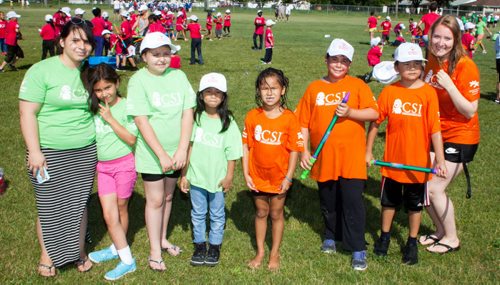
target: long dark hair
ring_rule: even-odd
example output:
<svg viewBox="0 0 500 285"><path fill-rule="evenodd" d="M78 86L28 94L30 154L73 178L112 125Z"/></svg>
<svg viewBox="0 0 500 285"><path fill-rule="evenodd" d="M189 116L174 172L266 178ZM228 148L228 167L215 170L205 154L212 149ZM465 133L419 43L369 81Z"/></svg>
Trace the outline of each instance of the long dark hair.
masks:
<svg viewBox="0 0 500 285"><path fill-rule="evenodd" d="M233 118L233 114L228 108L228 96L227 92L222 92L223 94L221 102L217 107L216 111L222 123L222 127L219 133L224 133L228 129ZM202 114L205 110L205 104L203 100L203 90L197 93L196 104L194 115L194 119L195 123L199 126L201 125L200 120Z"/></svg>
<svg viewBox="0 0 500 285"><path fill-rule="evenodd" d="M258 76L256 80L255 85L256 90L255 97L256 104L262 108L263 104L260 93L260 85L266 83L266 78L271 77L275 77L283 88L285 88L285 93L281 96L280 101L280 107L287 108L287 96L289 84L289 80L284 74L282 70L276 69L271 67L262 71Z"/></svg>
<svg viewBox="0 0 500 285"><path fill-rule="evenodd" d="M116 71L110 66L106 64L102 63L94 67L90 67L85 70L81 72L81 79L85 88L89 92L89 97L88 102L90 110L95 116L99 111L99 103L100 101L94 91L94 85L102 80L115 84L119 84L120 78ZM117 96L121 98L121 96L117 89Z"/></svg>
<svg viewBox="0 0 500 285"><path fill-rule="evenodd" d="M95 39L94 39L92 30L93 26L93 24L89 21L80 19L80 18L73 17L73 18L64 25L61 31L60 38L64 40L65 39L73 32L79 33L81 35L83 31L83 33L92 47L92 49L94 49L96 45Z"/></svg>

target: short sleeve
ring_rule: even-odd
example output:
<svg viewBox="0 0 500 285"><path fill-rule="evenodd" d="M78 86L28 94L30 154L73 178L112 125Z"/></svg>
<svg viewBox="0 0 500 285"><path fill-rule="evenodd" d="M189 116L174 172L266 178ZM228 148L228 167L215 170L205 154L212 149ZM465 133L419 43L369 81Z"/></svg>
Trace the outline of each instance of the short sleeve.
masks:
<svg viewBox="0 0 500 285"><path fill-rule="evenodd" d="M299 125L302 128L309 128L309 123L311 118L312 112L312 107L310 103L311 86L310 84L304 93L303 97L301 98L297 107L296 114L298 119Z"/></svg>
<svg viewBox="0 0 500 285"><path fill-rule="evenodd" d="M358 81L360 85L359 88L359 109L362 109L371 108L378 111L378 108L376 100L369 86L365 83L361 81Z"/></svg>
<svg viewBox="0 0 500 285"><path fill-rule="evenodd" d="M237 125L235 121L233 120L232 120L228 129L226 132L225 145L225 153L227 160L236 160L242 157L243 152L242 147L241 134Z"/></svg>
<svg viewBox="0 0 500 285"><path fill-rule="evenodd" d="M377 120L376 119L376 124L380 125L386 118L387 114L388 106L388 95L390 86L388 86L384 88L379 96L378 101L378 106L379 116Z"/></svg>
<svg viewBox="0 0 500 285"><path fill-rule="evenodd" d="M457 87L460 92L467 100L471 102L480 99L480 80L479 71L476 65L473 61L466 57L460 67L460 70L457 70L457 76L456 80L457 84Z"/></svg>
<svg viewBox="0 0 500 285"><path fill-rule="evenodd" d="M137 137L138 133L138 129L136 125L133 117L131 116L127 116L125 128L133 135Z"/></svg>
<svg viewBox="0 0 500 285"><path fill-rule="evenodd" d="M436 133L440 131L441 131L441 126L439 116L439 103L438 99L437 94L434 88L430 87L428 93L429 93L428 104L428 115L429 133L432 134Z"/></svg>
<svg viewBox="0 0 500 285"><path fill-rule="evenodd" d="M28 70L21 84L19 92L19 99L31 102L40 103L44 103L47 90L46 85L44 81L44 74L43 70L40 70L40 65L35 65Z"/></svg>
<svg viewBox="0 0 500 285"><path fill-rule="evenodd" d="M296 114L291 113L290 116L289 128L288 133L289 133L288 140L286 145L287 149L291 150L292 151L302 152L304 149L304 142L303 137L298 119L295 115Z"/></svg>
<svg viewBox="0 0 500 285"><path fill-rule="evenodd" d="M251 112L249 112L246 117L245 119L243 132L242 133L242 144L246 144L250 147L254 146L253 145L253 139L251 134L253 134L253 128L251 123L252 115L251 117Z"/></svg>
<svg viewBox="0 0 500 285"><path fill-rule="evenodd" d="M185 84L183 89L185 90L183 106L183 110L185 110L193 108L196 106L196 94L188 80L186 76L184 74L184 80Z"/></svg>
<svg viewBox="0 0 500 285"><path fill-rule="evenodd" d="M140 82L138 77L134 76L129 80L127 91L128 95L127 100L127 114L132 116L151 115L153 112L146 93L146 89Z"/></svg>

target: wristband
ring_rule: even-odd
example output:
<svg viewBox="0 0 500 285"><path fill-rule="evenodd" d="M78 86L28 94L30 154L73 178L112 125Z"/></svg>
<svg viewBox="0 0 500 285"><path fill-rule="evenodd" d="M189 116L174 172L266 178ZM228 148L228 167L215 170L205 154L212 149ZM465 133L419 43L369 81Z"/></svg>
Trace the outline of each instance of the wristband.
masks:
<svg viewBox="0 0 500 285"><path fill-rule="evenodd" d="M286 176L285 177L285 178L288 182L293 183L293 182L294 181Z"/></svg>

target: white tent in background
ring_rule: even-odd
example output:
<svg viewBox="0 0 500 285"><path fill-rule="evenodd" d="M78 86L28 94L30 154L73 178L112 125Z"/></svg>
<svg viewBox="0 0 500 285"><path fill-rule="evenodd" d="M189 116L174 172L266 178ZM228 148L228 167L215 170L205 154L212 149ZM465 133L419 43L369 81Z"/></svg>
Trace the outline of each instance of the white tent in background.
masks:
<svg viewBox="0 0 500 285"><path fill-rule="evenodd" d="M460 6L465 4L469 4L475 2L477 2L477 0L457 0L450 3L451 6Z"/></svg>

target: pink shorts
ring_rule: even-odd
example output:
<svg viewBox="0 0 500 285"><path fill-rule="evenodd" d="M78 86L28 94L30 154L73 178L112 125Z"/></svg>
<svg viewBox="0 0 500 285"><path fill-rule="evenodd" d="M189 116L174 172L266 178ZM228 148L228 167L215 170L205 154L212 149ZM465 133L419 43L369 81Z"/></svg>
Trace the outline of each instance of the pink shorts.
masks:
<svg viewBox="0 0 500 285"><path fill-rule="evenodd" d="M117 197L121 199L127 199L132 195L135 184L137 178L137 174L135 168L135 162L134 155L131 153L127 155L110 161L99 161L97 164L97 177L98 195L103 196L114 193L116 193Z"/></svg>

